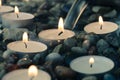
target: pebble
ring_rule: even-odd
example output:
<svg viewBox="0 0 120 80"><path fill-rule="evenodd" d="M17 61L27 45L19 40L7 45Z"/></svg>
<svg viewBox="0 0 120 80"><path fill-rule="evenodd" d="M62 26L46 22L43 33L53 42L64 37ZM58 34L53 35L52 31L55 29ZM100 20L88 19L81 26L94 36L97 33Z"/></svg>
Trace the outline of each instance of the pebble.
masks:
<svg viewBox="0 0 120 80"><path fill-rule="evenodd" d="M56 73L58 77L63 78L69 78L67 79L75 78L76 74L76 72L75 72L69 68L64 66L56 66L55 70L55 74Z"/></svg>

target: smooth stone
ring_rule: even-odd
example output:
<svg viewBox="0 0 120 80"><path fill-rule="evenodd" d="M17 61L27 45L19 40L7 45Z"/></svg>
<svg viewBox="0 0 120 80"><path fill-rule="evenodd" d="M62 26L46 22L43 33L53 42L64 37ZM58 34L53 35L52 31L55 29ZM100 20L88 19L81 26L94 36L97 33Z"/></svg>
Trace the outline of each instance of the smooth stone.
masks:
<svg viewBox="0 0 120 80"><path fill-rule="evenodd" d="M104 17L113 18L117 16L117 11L115 10L113 10L103 15Z"/></svg>
<svg viewBox="0 0 120 80"><path fill-rule="evenodd" d="M93 6L92 9L92 11L96 13L100 10L101 6Z"/></svg>
<svg viewBox="0 0 120 80"><path fill-rule="evenodd" d="M52 53L59 53L61 48L62 48L62 44L57 45L53 50Z"/></svg>
<svg viewBox="0 0 120 80"><path fill-rule="evenodd" d="M98 80L97 77L93 76L88 76L86 77L85 77L81 80Z"/></svg>
<svg viewBox="0 0 120 80"><path fill-rule="evenodd" d="M104 49L105 49L109 48L109 44L103 39L100 39L97 43L96 45L98 53L103 53Z"/></svg>
<svg viewBox="0 0 120 80"><path fill-rule="evenodd" d="M119 39L120 40L118 36L117 38L117 34L112 33L114 34L109 34L105 36L105 40L110 44L115 47L119 47L120 45Z"/></svg>
<svg viewBox="0 0 120 80"><path fill-rule="evenodd" d="M104 76L104 80L116 80L114 76L111 74L105 74Z"/></svg>
<svg viewBox="0 0 120 80"><path fill-rule="evenodd" d="M40 10L48 10L52 8L52 5L47 2L42 2L42 4L38 7L37 12L40 12Z"/></svg>
<svg viewBox="0 0 120 80"><path fill-rule="evenodd" d="M15 53L11 54L6 60L6 63L16 64L17 60L18 62L19 56L18 58L17 54L13 54Z"/></svg>
<svg viewBox="0 0 120 80"><path fill-rule="evenodd" d="M55 71L55 72L59 78L69 78L67 79L75 78L76 74L73 70L67 67L63 66L56 66Z"/></svg>
<svg viewBox="0 0 120 80"><path fill-rule="evenodd" d="M64 40L63 46L64 45L67 50L68 48L68 50L77 45L77 43L76 39L72 38L67 38L69 39Z"/></svg>
<svg viewBox="0 0 120 80"><path fill-rule="evenodd" d="M2 56L4 59L8 59L8 57L11 57L9 56L15 53L15 52L8 49L9 50L4 51Z"/></svg>
<svg viewBox="0 0 120 80"><path fill-rule="evenodd" d="M86 55L87 51L85 48L77 47L72 47L71 49L72 53L70 54L79 55L77 56Z"/></svg>
<svg viewBox="0 0 120 80"><path fill-rule="evenodd" d="M31 65L32 64L32 60L31 60L27 58L21 58L23 59L19 59L17 63L18 66L21 67L27 67Z"/></svg>
<svg viewBox="0 0 120 80"><path fill-rule="evenodd" d="M103 51L102 55L108 57L113 57L114 59L115 55L117 55L116 51L112 48L107 48Z"/></svg>
<svg viewBox="0 0 120 80"><path fill-rule="evenodd" d="M101 14L102 15L103 15L110 12L112 10L114 10L110 7L105 7L101 6L97 13Z"/></svg>
<svg viewBox="0 0 120 80"><path fill-rule="evenodd" d="M90 44L92 45L93 44L94 46L99 39L99 36L93 33L90 33L86 35L85 38L85 39L89 40Z"/></svg>
<svg viewBox="0 0 120 80"><path fill-rule="evenodd" d="M51 14L55 14L55 16L59 16L61 11L60 10L60 9L62 5L63 4L56 4L54 7L49 10L49 11Z"/></svg>
<svg viewBox="0 0 120 80"><path fill-rule="evenodd" d="M64 59L62 57L59 53L51 53L47 55L45 59L45 61L49 61L58 62Z"/></svg>
<svg viewBox="0 0 120 80"><path fill-rule="evenodd" d="M45 60L46 54L44 53L39 53L35 55L33 59L34 64L41 64L45 62Z"/></svg>
<svg viewBox="0 0 120 80"><path fill-rule="evenodd" d="M36 7L37 5L33 2L30 3L24 4L24 5L20 7L20 11L23 12L29 12L33 13L34 12L34 8L38 9Z"/></svg>

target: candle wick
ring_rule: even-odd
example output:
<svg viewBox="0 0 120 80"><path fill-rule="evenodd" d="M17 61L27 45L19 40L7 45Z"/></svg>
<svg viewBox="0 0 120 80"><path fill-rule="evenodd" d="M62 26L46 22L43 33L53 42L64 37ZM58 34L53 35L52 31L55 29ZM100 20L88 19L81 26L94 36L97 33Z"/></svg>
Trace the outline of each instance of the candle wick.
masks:
<svg viewBox="0 0 120 80"><path fill-rule="evenodd" d="M19 18L19 16L16 12L17 18Z"/></svg>
<svg viewBox="0 0 120 80"><path fill-rule="evenodd" d="M94 67L93 66L93 64L90 64L90 68Z"/></svg>
<svg viewBox="0 0 120 80"><path fill-rule="evenodd" d="M60 36L63 32L62 30L59 34L58 32L58 36Z"/></svg>
<svg viewBox="0 0 120 80"><path fill-rule="evenodd" d="M100 25L100 30L102 30L102 25Z"/></svg>
<svg viewBox="0 0 120 80"><path fill-rule="evenodd" d="M24 42L25 46L25 48L27 48L27 44L28 43Z"/></svg>

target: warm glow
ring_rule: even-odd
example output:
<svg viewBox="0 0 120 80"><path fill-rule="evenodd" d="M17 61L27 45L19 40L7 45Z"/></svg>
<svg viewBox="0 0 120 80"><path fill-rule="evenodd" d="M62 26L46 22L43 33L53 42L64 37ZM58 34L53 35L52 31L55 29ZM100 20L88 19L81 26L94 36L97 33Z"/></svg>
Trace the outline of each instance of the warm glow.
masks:
<svg viewBox="0 0 120 80"><path fill-rule="evenodd" d="M92 56L89 60L89 64L93 64L94 62L94 58Z"/></svg>
<svg viewBox="0 0 120 80"><path fill-rule="evenodd" d="M60 17L58 25L58 30L63 31L64 31L64 28L63 19Z"/></svg>
<svg viewBox="0 0 120 80"><path fill-rule="evenodd" d="M23 39L22 37L23 42L27 42L28 40L28 36L27 32L24 32L23 35Z"/></svg>
<svg viewBox="0 0 120 80"><path fill-rule="evenodd" d="M2 5L2 0L0 0L0 8Z"/></svg>
<svg viewBox="0 0 120 80"><path fill-rule="evenodd" d="M103 20L102 16L99 16L99 24L102 25L103 25Z"/></svg>
<svg viewBox="0 0 120 80"><path fill-rule="evenodd" d="M19 14L19 10L17 6L15 6L14 11L16 14Z"/></svg>
<svg viewBox="0 0 120 80"><path fill-rule="evenodd" d="M34 77L38 75L38 70L36 66L35 65L31 65L28 70L28 76L30 77Z"/></svg>

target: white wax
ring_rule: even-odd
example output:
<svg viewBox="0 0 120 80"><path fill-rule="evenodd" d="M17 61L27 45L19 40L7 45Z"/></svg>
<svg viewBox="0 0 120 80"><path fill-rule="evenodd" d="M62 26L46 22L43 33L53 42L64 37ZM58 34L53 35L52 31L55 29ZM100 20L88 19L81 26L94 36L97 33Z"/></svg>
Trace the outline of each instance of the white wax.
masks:
<svg viewBox="0 0 120 80"><path fill-rule="evenodd" d="M2 80L30 80L30 78L28 76L28 69L19 69L21 70L17 70L10 72L3 77ZM50 75L46 72L41 70L38 70L38 75L34 78L32 79L35 80L51 80L51 79Z"/></svg>
<svg viewBox="0 0 120 80"><path fill-rule="evenodd" d="M70 63L70 67L77 72L87 74L98 74L106 72L111 70L114 66L114 62L110 59L105 57L100 56L82 56L84 57L79 57L75 59ZM92 68L90 67L89 60L91 57L95 58L94 59L94 62Z"/></svg>
<svg viewBox="0 0 120 80"><path fill-rule="evenodd" d="M38 35L40 38L48 40L63 40L74 36L76 34L74 32L66 29L64 31L61 35L57 35L62 31L60 31L57 29L48 29L50 30L45 30L40 32Z"/></svg>
<svg viewBox="0 0 120 80"><path fill-rule="evenodd" d="M12 42L7 45L7 48L16 52L27 53L35 53L45 51L47 48L48 47L44 44L40 42L32 41L30 41L26 42L27 46L27 48L25 48L25 44L21 41L14 41L16 42Z"/></svg>
<svg viewBox="0 0 120 80"><path fill-rule="evenodd" d="M91 33L92 32L96 34L105 34L113 32L117 30L118 29L118 25L112 22L110 22L104 21L102 28L101 30L100 28L100 24L98 22L94 22L89 24L85 26L84 30L88 33Z"/></svg>
<svg viewBox="0 0 120 80"><path fill-rule="evenodd" d="M28 13L21 12L17 15L20 16L17 18L17 16L15 13L10 13L2 15L2 22L5 27L9 27L14 28L19 27L23 27L27 25L31 24L34 17L33 15Z"/></svg>
<svg viewBox="0 0 120 80"><path fill-rule="evenodd" d="M7 6L1 6L0 9L0 22L2 22L1 17L3 14L11 12L14 10L13 7Z"/></svg>

